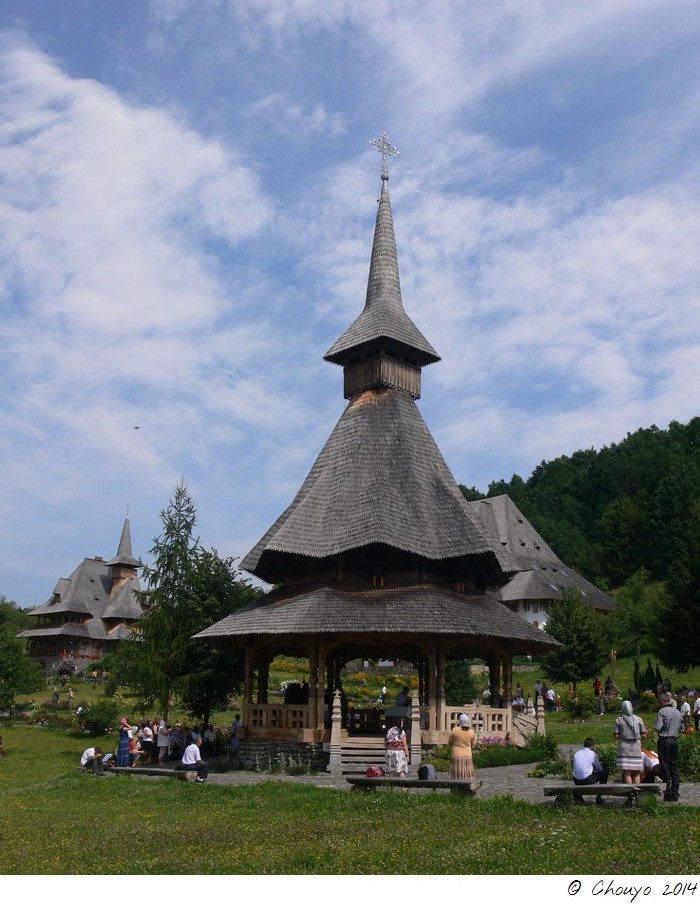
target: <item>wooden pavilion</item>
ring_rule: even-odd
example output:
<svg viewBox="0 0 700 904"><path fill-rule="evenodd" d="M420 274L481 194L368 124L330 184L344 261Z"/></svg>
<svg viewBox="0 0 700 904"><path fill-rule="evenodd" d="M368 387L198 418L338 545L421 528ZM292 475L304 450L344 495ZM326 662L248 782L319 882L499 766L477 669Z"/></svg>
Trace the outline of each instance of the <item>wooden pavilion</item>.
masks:
<svg viewBox="0 0 700 904"><path fill-rule="evenodd" d="M403 309L387 169L384 160L365 305L359 316L325 354L325 359L344 368L344 395L349 403L293 501L243 560L240 567L275 587L267 595L196 635L200 640L245 651L244 721L247 745L263 742L288 750L299 744L322 747L336 765L347 727L342 719L339 694L329 708L329 693L340 686L341 668L351 660L387 658L412 662L418 676L418 691L407 714L412 719L412 766L419 760L421 746L443 742L464 707L447 707L444 692L446 662L477 657L488 663L490 689L503 692L507 707L479 707L479 725L488 734L512 733L511 680L513 654L540 654L559 644L486 592L486 588L503 583L520 568L509 552L470 509L415 404L421 393L421 369L440 358ZM309 701L285 705L267 700L269 664L279 654L309 658Z"/></svg>

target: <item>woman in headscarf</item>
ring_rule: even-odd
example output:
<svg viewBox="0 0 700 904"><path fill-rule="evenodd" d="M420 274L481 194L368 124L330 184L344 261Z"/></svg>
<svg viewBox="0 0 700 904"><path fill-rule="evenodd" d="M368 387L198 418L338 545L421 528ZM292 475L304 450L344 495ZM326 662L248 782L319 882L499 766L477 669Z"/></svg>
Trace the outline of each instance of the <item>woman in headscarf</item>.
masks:
<svg viewBox="0 0 700 904"><path fill-rule="evenodd" d="M469 715L461 714L458 719L458 723L453 729L447 742L451 749L451 757L448 769L448 778L469 781L474 779L473 756L473 750L475 739L475 733L470 727Z"/></svg>
<svg viewBox="0 0 700 904"><path fill-rule="evenodd" d="M408 757L409 753L406 733L403 727L403 719L401 719L398 725L390 727L386 733L385 742L385 761L388 774L398 774L400 778L405 778L408 771Z"/></svg>
<svg viewBox="0 0 700 904"><path fill-rule="evenodd" d="M641 718L635 715L630 701L626 700L622 703L621 714L614 722L614 736L617 742L617 754L616 767L622 771L624 783L632 784L641 782L641 774L643 767L641 741L648 733Z"/></svg>

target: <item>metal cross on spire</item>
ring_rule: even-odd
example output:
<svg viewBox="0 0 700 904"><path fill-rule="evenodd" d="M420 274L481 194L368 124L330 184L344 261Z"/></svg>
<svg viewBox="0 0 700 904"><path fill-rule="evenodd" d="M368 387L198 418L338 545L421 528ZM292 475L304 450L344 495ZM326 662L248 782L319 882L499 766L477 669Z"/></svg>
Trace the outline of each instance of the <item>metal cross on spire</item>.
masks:
<svg viewBox="0 0 700 904"><path fill-rule="evenodd" d="M382 157L381 170L381 175L382 179L389 179L387 160L389 156L395 156L399 154L399 150L390 144L386 132L382 131L380 138L369 140L373 147L380 152Z"/></svg>

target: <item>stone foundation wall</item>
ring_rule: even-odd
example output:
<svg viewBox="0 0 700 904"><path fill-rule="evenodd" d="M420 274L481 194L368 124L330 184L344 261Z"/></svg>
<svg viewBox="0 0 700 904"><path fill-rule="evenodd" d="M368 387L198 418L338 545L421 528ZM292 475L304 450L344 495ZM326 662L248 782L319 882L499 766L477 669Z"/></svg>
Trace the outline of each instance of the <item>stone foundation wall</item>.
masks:
<svg viewBox="0 0 700 904"><path fill-rule="evenodd" d="M277 741L254 739L244 739L239 742L238 755L238 765L244 769L279 770L285 771L289 766L298 766L307 767L313 771L325 771L329 761L329 752L324 750L322 744L306 743L290 741Z"/></svg>

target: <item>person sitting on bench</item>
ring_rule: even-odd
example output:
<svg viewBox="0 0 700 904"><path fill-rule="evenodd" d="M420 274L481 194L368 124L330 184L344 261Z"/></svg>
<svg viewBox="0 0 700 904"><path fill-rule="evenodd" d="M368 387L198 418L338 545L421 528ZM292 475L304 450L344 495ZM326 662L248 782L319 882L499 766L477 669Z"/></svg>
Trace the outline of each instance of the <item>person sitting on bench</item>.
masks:
<svg viewBox="0 0 700 904"><path fill-rule="evenodd" d="M188 746L184 750L181 763L180 768L186 771L197 771L197 777L195 781L201 783L206 781L208 776L209 766L207 762L201 758L199 747L202 744L201 739L193 740L190 734Z"/></svg>
<svg viewBox="0 0 700 904"><path fill-rule="evenodd" d="M608 772L601 764L598 756L595 752L595 740L591 737L587 737L584 741L582 747L574 753L572 777L575 785L606 784L608 779ZM583 797L574 793L574 804L583 805ZM597 794L595 803L600 806L603 802L601 796Z"/></svg>
<svg viewBox="0 0 700 904"><path fill-rule="evenodd" d="M80 760L80 766L84 772L91 768L94 775L104 775L102 756L102 752L100 747L88 747L83 753Z"/></svg>

